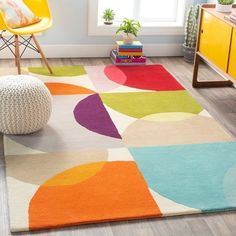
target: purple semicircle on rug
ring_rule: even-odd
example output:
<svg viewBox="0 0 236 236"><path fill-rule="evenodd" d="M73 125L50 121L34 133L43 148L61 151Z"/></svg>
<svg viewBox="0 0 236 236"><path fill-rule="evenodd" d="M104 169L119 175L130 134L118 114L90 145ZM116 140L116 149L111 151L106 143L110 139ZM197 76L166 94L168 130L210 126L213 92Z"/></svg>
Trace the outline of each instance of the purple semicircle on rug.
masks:
<svg viewBox="0 0 236 236"><path fill-rule="evenodd" d="M77 122L82 126L93 132L110 137L115 138L121 139L121 136L118 131L110 117L102 102L101 98L96 94L90 96L79 102L76 106L74 110L74 116Z"/></svg>

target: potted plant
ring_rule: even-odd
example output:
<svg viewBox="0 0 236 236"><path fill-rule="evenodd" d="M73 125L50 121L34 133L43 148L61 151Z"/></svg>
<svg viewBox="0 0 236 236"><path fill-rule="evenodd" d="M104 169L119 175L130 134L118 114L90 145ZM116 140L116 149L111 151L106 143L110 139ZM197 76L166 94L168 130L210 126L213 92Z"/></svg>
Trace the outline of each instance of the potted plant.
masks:
<svg viewBox="0 0 236 236"><path fill-rule="evenodd" d="M196 45L198 30L198 21L199 15L200 5L195 5L190 8L187 14L186 22L185 27L185 37L183 47L184 59L186 62L193 63L194 61L195 53L196 49Z"/></svg>
<svg viewBox="0 0 236 236"><path fill-rule="evenodd" d="M217 0L216 6L216 10L219 12L223 12L226 13L231 12L233 3L234 3L234 0Z"/></svg>
<svg viewBox="0 0 236 236"><path fill-rule="evenodd" d="M102 17L104 20L104 24L108 25L112 25L113 24L114 16L115 18L115 13L112 9L108 8L106 9L105 9L103 13L103 17Z"/></svg>
<svg viewBox="0 0 236 236"><path fill-rule="evenodd" d="M136 21L132 19L125 18L120 25L116 32L116 34L119 34L121 31L123 34L123 40L125 44L132 44L135 38L136 36L137 38L138 33L141 28L139 21Z"/></svg>

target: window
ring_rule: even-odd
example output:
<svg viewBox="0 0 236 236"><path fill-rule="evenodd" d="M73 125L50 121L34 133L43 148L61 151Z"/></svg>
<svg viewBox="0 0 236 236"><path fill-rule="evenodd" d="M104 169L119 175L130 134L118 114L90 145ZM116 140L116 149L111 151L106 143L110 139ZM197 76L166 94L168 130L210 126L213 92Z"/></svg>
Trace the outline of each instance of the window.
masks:
<svg viewBox="0 0 236 236"><path fill-rule="evenodd" d="M116 28L124 17L131 18L139 20L142 26L142 30L141 34L144 35L171 34L183 34L183 29L186 10L192 2L191 0L167 0L163 1L155 0L90 0L89 5L89 35L113 35ZM116 14L113 26L104 26L102 18L103 12L105 8L110 8L114 10Z"/></svg>
<svg viewBox="0 0 236 236"><path fill-rule="evenodd" d="M98 22L102 23L101 22L101 18L103 14L104 9L109 8L113 9L114 10L116 14L115 19L116 17L116 21L121 21L121 19L125 17L130 18L134 18L134 13L133 9L135 0L98 0Z"/></svg>

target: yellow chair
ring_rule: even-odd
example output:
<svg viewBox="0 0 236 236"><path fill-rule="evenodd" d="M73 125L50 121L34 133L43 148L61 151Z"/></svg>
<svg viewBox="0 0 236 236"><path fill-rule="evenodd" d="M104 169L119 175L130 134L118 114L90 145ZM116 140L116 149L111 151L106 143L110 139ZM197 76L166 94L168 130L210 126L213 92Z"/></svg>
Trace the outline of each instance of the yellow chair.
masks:
<svg viewBox="0 0 236 236"><path fill-rule="evenodd" d="M3 41L3 45L0 47L0 51L8 47L15 56L15 62L18 70L18 74L21 74L20 59L24 53L27 48L34 50L41 54L41 56L47 67L50 73L52 74L52 70L34 34L42 32L48 30L52 25L52 19L50 11L47 0L23 0L24 2L31 10L35 15L41 18L40 22L27 26L19 28L14 29L9 27L6 22L3 14L0 9L0 30L2 30L0 37ZM6 39L3 34L6 31L8 31L14 35L10 39ZM23 46L24 48L20 54L20 46ZM31 43L32 38L33 39L35 46ZM29 36L27 39L23 36ZM13 45L13 51L12 47Z"/></svg>

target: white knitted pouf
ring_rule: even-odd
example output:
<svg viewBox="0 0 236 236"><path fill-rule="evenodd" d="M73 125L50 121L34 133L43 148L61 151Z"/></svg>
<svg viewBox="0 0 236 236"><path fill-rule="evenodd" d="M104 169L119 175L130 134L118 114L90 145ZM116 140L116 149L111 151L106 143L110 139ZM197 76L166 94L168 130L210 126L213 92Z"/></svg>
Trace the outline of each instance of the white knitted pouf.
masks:
<svg viewBox="0 0 236 236"><path fill-rule="evenodd" d="M7 134L27 134L32 133L39 130L46 124L49 119L51 113L52 107L52 100L51 95L49 91L42 81L34 77L26 75L18 75L16 76L12 75L10 76L0 77L0 132Z"/></svg>

